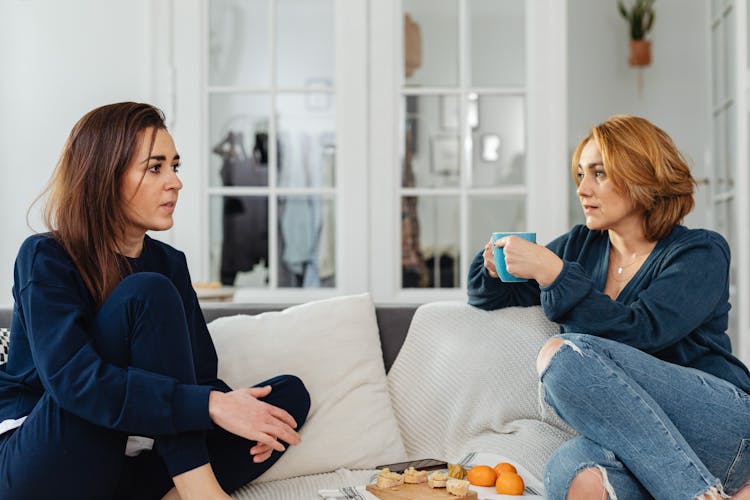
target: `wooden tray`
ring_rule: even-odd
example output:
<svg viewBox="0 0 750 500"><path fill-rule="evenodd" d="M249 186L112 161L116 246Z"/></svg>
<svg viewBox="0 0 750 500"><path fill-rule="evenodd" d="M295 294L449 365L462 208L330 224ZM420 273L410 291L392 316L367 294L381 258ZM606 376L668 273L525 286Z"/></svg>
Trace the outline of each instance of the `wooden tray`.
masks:
<svg viewBox="0 0 750 500"><path fill-rule="evenodd" d="M405 484L401 486L395 486L391 488L380 488L373 484L368 484L365 489L382 500L472 500L476 500L478 496L476 491L469 490L466 496L458 497L447 492L446 488L430 488L427 483L421 483L419 484Z"/></svg>

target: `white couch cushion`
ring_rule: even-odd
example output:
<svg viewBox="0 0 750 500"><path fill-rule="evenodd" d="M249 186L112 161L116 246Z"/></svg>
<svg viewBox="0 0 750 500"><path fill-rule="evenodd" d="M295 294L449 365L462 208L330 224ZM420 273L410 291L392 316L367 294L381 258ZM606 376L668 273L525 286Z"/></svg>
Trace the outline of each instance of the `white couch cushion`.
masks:
<svg viewBox="0 0 750 500"><path fill-rule="evenodd" d="M539 307L505 309L487 312L460 302L437 302L424 305L417 309L404 344L388 375L393 405L410 459L430 457L454 461L471 451L487 452L507 456L525 465L537 478L541 478L543 467L551 452L572 435L572 430L548 407L542 411L538 397L538 377L535 370L537 352L548 338L559 331L559 327L546 319Z"/></svg>
<svg viewBox="0 0 750 500"><path fill-rule="evenodd" d="M332 471L339 468L368 469L381 464L401 461L406 457L403 444L389 398L374 306L368 293L310 302L278 312L268 312L254 316L242 315L218 318L208 325L217 350L219 362L219 376L232 387L248 387L279 374L292 374L301 378L310 393L311 407L307 421L301 431L302 444L289 448L279 461L256 481L267 481L302 475Z"/></svg>

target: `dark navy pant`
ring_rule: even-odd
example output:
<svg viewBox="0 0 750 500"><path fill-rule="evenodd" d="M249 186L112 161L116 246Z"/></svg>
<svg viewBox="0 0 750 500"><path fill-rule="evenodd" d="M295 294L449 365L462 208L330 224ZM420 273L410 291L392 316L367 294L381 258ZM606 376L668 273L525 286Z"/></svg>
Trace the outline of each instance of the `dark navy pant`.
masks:
<svg viewBox="0 0 750 500"><path fill-rule="evenodd" d="M262 474L277 461L281 454L275 450L269 459L259 464L253 462L249 449L256 444L218 428L204 432L192 432L170 436L156 436L154 449L129 458L124 453L128 434L92 424L61 408L49 395L45 393L21 427L0 436L0 499L53 499L160 498L173 487L172 476L204 464L208 458L222 488L231 492ZM177 378L184 383L196 383L192 348L184 310L178 291L168 279L157 273L136 273L124 279L99 310L92 329L93 341L100 355L110 363L147 370ZM272 385L272 392L263 400L290 413L300 428L306 419L310 403L309 395L302 382L293 375L281 375L257 385Z"/></svg>

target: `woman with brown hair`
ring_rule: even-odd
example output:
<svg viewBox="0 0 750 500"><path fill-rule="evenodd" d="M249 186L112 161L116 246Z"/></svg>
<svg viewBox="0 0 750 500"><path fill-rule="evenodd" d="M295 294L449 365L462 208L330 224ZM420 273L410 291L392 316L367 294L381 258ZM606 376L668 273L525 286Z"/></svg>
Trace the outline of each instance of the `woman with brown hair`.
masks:
<svg viewBox="0 0 750 500"><path fill-rule="evenodd" d="M562 334L552 338L541 348L537 361L543 399L580 434L560 447L550 458L545 469L545 491L548 499L670 499L750 497L750 453L745 449L750 441L750 372L732 353L727 330L729 306L729 246L722 236L712 231L686 228L679 223L693 207L694 182L688 166L667 134L643 118L619 115L598 125L580 142L572 158L572 172L586 221L544 247L514 236L499 239L494 245L503 248L508 272L530 281L505 283L498 280L490 241L473 261L469 276L469 303L488 310L505 307L541 305L547 317L561 325Z"/></svg>
<svg viewBox="0 0 750 500"><path fill-rule="evenodd" d="M146 235L146 231L170 229L182 183L177 175L180 159L160 111L147 104L125 102L100 107L83 116L71 132L49 186L45 216L50 232L31 236L21 245L15 265L10 350L7 364L0 366L0 497L7 499L52 498L221 498L266 471L287 447L300 442L298 432L309 411L309 395L299 378L281 375L251 388L231 389L217 377L217 358L181 252Z"/></svg>

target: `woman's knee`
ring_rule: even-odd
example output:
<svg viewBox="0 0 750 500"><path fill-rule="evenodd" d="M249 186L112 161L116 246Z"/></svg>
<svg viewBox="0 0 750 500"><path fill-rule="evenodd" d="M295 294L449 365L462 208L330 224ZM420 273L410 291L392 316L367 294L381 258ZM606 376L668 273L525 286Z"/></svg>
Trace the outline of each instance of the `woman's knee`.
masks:
<svg viewBox="0 0 750 500"><path fill-rule="evenodd" d="M579 470L571 482L567 493L567 500L607 499L607 492L605 488L603 475L598 467L593 466Z"/></svg>
<svg viewBox="0 0 750 500"><path fill-rule="evenodd" d="M179 292L170 279L162 274L154 272L137 272L126 277L117 285L108 298L120 301L132 298L139 298L144 299L157 298L161 301L166 300L180 300Z"/></svg>
<svg viewBox="0 0 750 500"><path fill-rule="evenodd" d="M158 273L145 272L133 274L123 279L113 291L96 314L93 327L94 346L102 357L119 366L133 365L145 369L151 369L152 365L166 360L155 360L146 364L144 358L169 356L171 362L175 356L187 359L191 357L189 344L190 340L184 307L177 288L167 277ZM143 361L146 365L139 365Z"/></svg>
<svg viewBox="0 0 750 500"><path fill-rule="evenodd" d="M536 368L537 372L540 376L545 370L554 355L564 343L564 340L559 337L552 337L543 345L538 354L536 361Z"/></svg>
<svg viewBox="0 0 750 500"><path fill-rule="evenodd" d="M274 405L284 409L291 414L300 428L305 421L309 412L311 402L309 392L300 378L294 375L284 374L265 381L259 384L259 386L270 385L272 389L271 393L264 399L268 402Z"/></svg>
<svg viewBox="0 0 750 500"><path fill-rule="evenodd" d="M599 468L583 450L585 443L577 443L578 439L574 439L560 447L550 458L545 467L545 488L549 499L565 499L569 500L586 499L597 499L606 498L602 473Z"/></svg>

